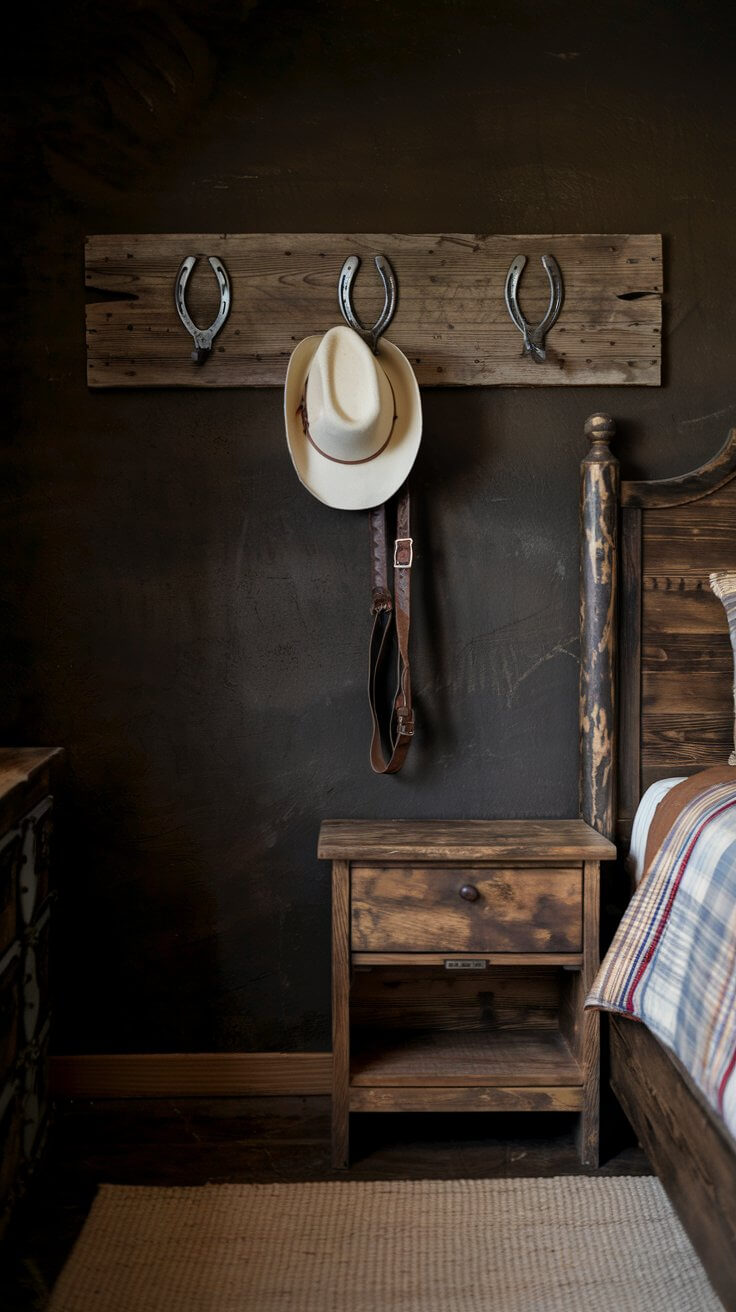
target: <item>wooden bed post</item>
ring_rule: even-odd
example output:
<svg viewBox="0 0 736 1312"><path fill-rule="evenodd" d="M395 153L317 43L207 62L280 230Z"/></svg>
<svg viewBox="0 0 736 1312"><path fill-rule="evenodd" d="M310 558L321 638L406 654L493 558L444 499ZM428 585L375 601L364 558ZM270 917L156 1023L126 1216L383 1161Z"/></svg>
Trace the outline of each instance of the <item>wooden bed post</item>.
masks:
<svg viewBox="0 0 736 1312"><path fill-rule="evenodd" d="M581 465L580 654L580 779L579 796L581 818L607 838L613 840L615 831L616 659L617 547L619 495L619 465L609 446L615 434L615 422L609 414L602 413L589 416L584 431L592 446Z"/></svg>

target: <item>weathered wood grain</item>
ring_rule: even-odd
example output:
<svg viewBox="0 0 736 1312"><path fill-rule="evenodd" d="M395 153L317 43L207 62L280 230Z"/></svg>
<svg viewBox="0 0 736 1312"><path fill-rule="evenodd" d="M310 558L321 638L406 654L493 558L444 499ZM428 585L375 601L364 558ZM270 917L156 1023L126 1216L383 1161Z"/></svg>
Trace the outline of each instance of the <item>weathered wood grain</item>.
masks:
<svg viewBox="0 0 736 1312"><path fill-rule="evenodd" d="M0 834L4 833L21 815L33 808L50 789L53 769L63 758L63 748L0 748Z"/></svg>
<svg viewBox="0 0 736 1312"><path fill-rule="evenodd" d="M581 1113L580 1152L586 1164L597 1162L599 1082L597 1019L582 1016L583 1001L598 957L599 860L615 857L615 846L582 821L491 822L327 821L322 826L318 851L333 858L333 1021L335 1038L333 1124L335 1163L347 1162L349 1112L361 1110L572 1110ZM492 954L493 964L475 973L444 970L447 956L486 955L486 943L510 949ZM553 950L563 935L577 951ZM469 849L474 857L452 862L452 855ZM341 1073L350 1061L349 1087L346 1092ZM352 962L353 979L348 989L346 962ZM539 946L551 948L548 959Z"/></svg>
<svg viewBox="0 0 736 1312"><path fill-rule="evenodd" d="M350 1030L349 1007L350 981L349 925L350 871L347 861L335 860L332 866L332 1142L332 1166L346 1168L349 1163L349 1098Z"/></svg>
<svg viewBox="0 0 736 1312"><path fill-rule="evenodd" d="M658 580L649 580L645 577L643 581L642 598L643 615L642 620L644 642L657 643L667 650L677 643L680 635L700 635L708 644L713 636L724 633L726 625L723 608L716 597L705 587L687 589L675 587L660 586ZM699 551L707 551L707 538L699 543Z"/></svg>
<svg viewBox="0 0 736 1312"><path fill-rule="evenodd" d="M353 949L365 951L490 951L578 951L581 946L582 893L582 867L561 868L468 870L425 867L376 867L353 865L352 872L351 925ZM460 890L475 891L475 900L467 901Z"/></svg>
<svg viewBox="0 0 736 1312"><path fill-rule="evenodd" d="M584 885L584 962L582 972L574 978L573 993L576 994L580 1017L579 1042L576 1054L581 1066L584 1091L582 1112L579 1125L578 1140L582 1164L597 1168L599 1164L600 1118L600 1013L596 1010L584 1010L584 1002L592 986L600 961L599 939L600 931L600 865L590 862L585 864Z"/></svg>
<svg viewBox="0 0 736 1312"><path fill-rule="evenodd" d="M641 711L639 737L641 745L642 785L668 774L690 773L728 759L733 730L732 657L725 612L707 583L710 571L732 567L736 557L736 469L727 470L727 459L736 465L736 445L729 440L714 461L703 466L706 493L696 478L697 471L680 482L674 502L672 488L650 504L645 493L639 492L644 501L641 562L642 604Z"/></svg>
<svg viewBox="0 0 736 1312"><path fill-rule="evenodd" d="M355 973L351 995L351 1022L358 1030L395 1031L444 1030L487 1033L527 1026L538 1028L559 1028L560 997L563 987L563 972L556 968L498 967L477 973L449 973L442 968L410 966L388 967Z"/></svg>
<svg viewBox="0 0 736 1312"><path fill-rule="evenodd" d="M620 748L617 770L618 795L616 832L618 837L629 838L631 825L639 802L641 785L641 749L640 736L642 652L641 645L642 580L641 573L642 537L642 513L637 507L622 511L620 545L621 563L619 629L619 739Z"/></svg>
<svg viewBox="0 0 736 1312"><path fill-rule="evenodd" d="M666 666L661 669L648 669L644 672L642 688L642 707L647 725L673 723L676 716L683 714L693 717L700 712L706 722L719 714L728 704L729 699L724 697L723 684L714 673L701 670L691 673L679 670L670 671ZM726 677L726 688L728 692L728 673Z"/></svg>
<svg viewBox="0 0 736 1312"><path fill-rule="evenodd" d="M433 1112L448 1111L465 1112L478 1111L501 1112L532 1111L547 1112L552 1111L575 1112L581 1109L583 1092L581 1086L555 1087L477 1087L457 1088L445 1087L433 1088L411 1087L367 1087L355 1086L350 1088L350 1110L360 1112Z"/></svg>
<svg viewBox="0 0 736 1312"><path fill-rule="evenodd" d="M259 1095L325 1095L331 1090L332 1054L328 1052L233 1052L224 1053L84 1054L52 1057L50 1063L51 1092L54 1097L74 1099L116 1099L202 1097L249 1097Z"/></svg>
<svg viewBox="0 0 736 1312"><path fill-rule="evenodd" d="M624 480L621 486L621 506L655 509L676 506L705 497L710 497L733 479L736 466L736 428L731 428L723 445L711 460L685 474L662 480ZM716 496L711 504L718 504Z"/></svg>
<svg viewBox="0 0 736 1312"><path fill-rule="evenodd" d="M438 965L443 967L448 958L459 959L483 960L488 967L499 965L506 967L515 965L536 966L562 966L572 969L579 968L582 964L582 953L531 953L525 952L511 953L476 953L460 952L456 953L440 952L429 953L415 952L370 952L354 951L351 955L352 966L405 965L419 966L424 965Z"/></svg>
<svg viewBox="0 0 736 1312"><path fill-rule="evenodd" d="M408 1031L378 1033L371 1044L355 1048L351 1060L350 1090L358 1086L423 1087L521 1086L526 1087L582 1084L580 1067L558 1028L526 1026L512 1029L488 1029L484 1031L424 1030L415 1035Z"/></svg>
<svg viewBox="0 0 736 1312"><path fill-rule="evenodd" d="M345 257L358 253L364 264L356 285L355 308L365 321L373 322L384 299L371 257L382 252L392 261L399 285L399 303L388 336L409 356L421 385L485 385L548 386L592 384L660 385L662 253L659 235L288 234L251 234L109 235L87 237L85 283L97 298L87 305L88 386L93 387L179 386L203 388L283 385L288 358L298 340L338 323L337 282ZM222 258L232 283L232 310L205 366L190 362L191 342L174 309L173 284L183 257L201 253ZM531 323L539 322L546 310L549 291L540 256L549 251L558 258L565 285L565 301L559 318L547 337L547 360L539 365L522 354L522 337L509 318L504 301L504 283L511 260L520 252L529 256L520 291L522 310ZM217 309L216 284L206 260L201 260L190 280L187 301L195 322L208 327Z"/></svg>
<svg viewBox="0 0 736 1312"><path fill-rule="evenodd" d="M709 1275L710 1280L728 1312L736 1311L736 1145L722 1122L706 1104L677 1060L666 1051L643 1025L610 1016L611 1085L621 1103Z"/></svg>
<svg viewBox="0 0 736 1312"><path fill-rule="evenodd" d="M325 820L321 825L318 843L318 857L325 859L341 858L361 862L427 861L457 863L574 863L588 859L597 860L615 859L615 847L581 819L565 820L477 820L391 821Z"/></svg>
<svg viewBox="0 0 736 1312"><path fill-rule="evenodd" d="M580 785L580 814L586 822L608 838L613 836L615 828L615 763L617 701L616 687L619 466L609 447L615 433L615 424L608 414L595 414L586 421L585 431L591 445L581 467L580 645L581 649L579 699Z"/></svg>
<svg viewBox="0 0 736 1312"><path fill-rule="evenodd" d="M641 654L641 662L643 671L652 675L668 672L698 675L708 672L716 682L729 677L733 666L733 654L728 633L724 631L708 633L706 643L701 632L689 633L678 632L676 644L663 644L655 635L645 644Z"/></svg>

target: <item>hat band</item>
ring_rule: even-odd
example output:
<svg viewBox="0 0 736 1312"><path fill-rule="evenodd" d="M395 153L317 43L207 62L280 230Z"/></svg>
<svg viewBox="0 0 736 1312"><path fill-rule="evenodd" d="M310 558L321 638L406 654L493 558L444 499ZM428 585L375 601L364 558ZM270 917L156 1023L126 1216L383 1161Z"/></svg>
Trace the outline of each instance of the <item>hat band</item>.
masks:
<svg viewBox="0 0 736 1312"><path fill-rule="evenodd" d="M307 375L304 385L304 389L297 412L301 417L304 434L309 442L316 451L327 460L344 465L358 465L370 462L378 457L385 450L391 438L397 417L395 395L390 379L386 377L392 395L394 411L391 428L385 441L377 451L366 457L356 460L345 460L331 455L320 448L314 439L309 429L306 396Z"/></svg>

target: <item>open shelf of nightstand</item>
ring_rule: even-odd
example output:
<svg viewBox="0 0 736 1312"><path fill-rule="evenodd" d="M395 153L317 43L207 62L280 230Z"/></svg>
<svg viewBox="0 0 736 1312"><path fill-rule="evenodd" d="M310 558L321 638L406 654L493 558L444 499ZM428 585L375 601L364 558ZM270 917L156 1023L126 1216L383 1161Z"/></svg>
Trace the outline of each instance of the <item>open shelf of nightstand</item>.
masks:
<svg viewBox="0 0 736 1312"><path fill-rule="evenodd" d="M574 1086L583 1084L581 1068L559 1028L550 1026L507 1029L470 1030L396 1031L389 1034L353 1031L350 1076L350 1086L437 1087L481 1087Z"/></svg>

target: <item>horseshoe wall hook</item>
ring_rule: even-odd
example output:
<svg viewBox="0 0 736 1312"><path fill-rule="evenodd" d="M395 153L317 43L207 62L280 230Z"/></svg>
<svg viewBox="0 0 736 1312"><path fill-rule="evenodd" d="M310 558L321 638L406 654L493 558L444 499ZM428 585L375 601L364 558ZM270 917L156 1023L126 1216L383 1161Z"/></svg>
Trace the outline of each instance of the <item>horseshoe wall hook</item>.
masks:
<svg viewBox="0 0 736 1312"><path fill-rule="evenodd" d="M397 301L397 286L395 276L389 260L384 256L379 254L374 257L376 268L383 284L385 296L384 306L373 328L366 328L358 318L353 309L351 296L353 283L360 265L360 258L354 254L347 258L341 270L338 286L338 301L341 312L348 325L356 331L371 348L375 355L379 339L388 326L394 314Z"/></svg>
<svg viewBox="0 0 736 1312"><path fill-rule="evenodd" d="M546 359L545 340L546 336L558 317L564 300L564 287L561 272L556 260L552 255L542 255L542 264L547 275L550 287L550 298L547 311L539 324L533 327L525 319L518 305L518 288L522 273L527 263L526 255L518 255L512 262L508 271L505 286L505 300L510 317L524 337L523 353L530 355L535 362L542 362Z"/></svg>
<svg viewBox="0 0 736 1312"><path fill-rule="evenodd" d="M187 309L185 297L188 281L199 256L188 256L183 261L179 269L175 284L175 306L182 323L193 339L195 348L192 352L192 361L201 366L210 354L214 339L223 326L229 314L231 302L231 293L229 277L225 266L218 257L208 257L209 263L216 277L220 293L220 305L216 318L207 329L199 329L191 318Z"/></svg>

